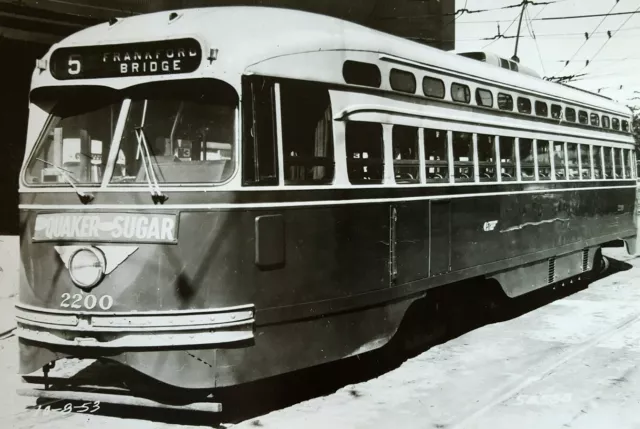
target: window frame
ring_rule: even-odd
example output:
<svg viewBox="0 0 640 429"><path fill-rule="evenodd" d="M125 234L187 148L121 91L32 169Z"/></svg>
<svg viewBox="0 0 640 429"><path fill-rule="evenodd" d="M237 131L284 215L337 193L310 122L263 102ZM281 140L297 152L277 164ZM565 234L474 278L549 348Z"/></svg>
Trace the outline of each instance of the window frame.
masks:
<svg viewBox="0 0 640 429"><path fill-rule="evenodd" d="M479 182L495 182L499 181L497 173L498 165L498 150L497 146L499 137L494 135L476 133L476 154L478 170ZM486 161L481 159L480 142L482 137L487 137L491 139L491 151L489 152L492 156L493 160ZM483 171L493 168L493 175L488 177L483 175Z"/></svg>
<svg viewBox="0 0 640 429"><path fill-rule="evenodd" d="M382 73L378 65L373 63L362 61L348 59L343 62L342 71L342 76L345 83L352 85L357 85L365 87L380 88L382 84ZM352 80L350 81L345 74L345 70L348 65L352 65L356 67L360 67L362 69L369 68L371 72L374 68L377 73L374 80L378 84L362 83L367 80L359 82ZM353 74L357 72L357 70L352 70Z"/></svg>
<svg viewBox="0 0 640 429"><path fill-rule="evenodd" d="M422 91L425 96L431 98L440 99L444 99L446 96L446 87L444 81L440 79L429 76L423 76L422 83ZM436 82L440 84L442 91L442 95L441 97L434 95L429 95L425 89L425 82L428 82L426 81L435 82Z"/></svg>
<svg viewBox="0 0 640 429"><path fill-rule="evenodd" d="M395 153L396 147L396 130L409 129L415 132L415 152L416 158L412 159L403 159L397 160L394 154L392 161L392 166L394 182L395 184L404 186L407 185L414 185L423 183L420 165L421 165L420 136L420 132L421 128L417 127L398 124L393 124L391 127L391 147L392 153ZM418 169L417 178L413 178L410 180L399 182L397 177L396 168L398 167L402 168L404 166L414 166Z"/></svg>
<svg viewBox="0 0 640 429"><path fill-rule="evenodd" d="M477 157L476 152L476 133L456 131L451 131L451 151L453 156L451 161L453 168L452 174L454 183L464 183L475 182L475 178L477 177L476 170L476 161ZM455 139L455 134L469 135L471 138L470 152L468 153L472 159L465 161L460 161L456 160L456 147L454 139ZM457 177L457 169L462 169L468 167L471 171L471 176L467 177L468 178Z"/></svg>
<svg viewBox="0 0 640 429"><path fill-rule="evenodd" d="M553 171L554 175L553 180L556 181L565 181L569 180L568 176L567 141L551 141L551 147L553 148L552 157ZM556 161L556 146L561 144L561 149L560 153L563 155L559 157L562 161L562 165L558 165Z"/></svg>
<svg viewBox="0 0 640 429"><path fill-rule="evenodd" d="M491 90L485 88L481 88L479 87L477 88L476 89L476 104L479 106L483 107L492 108L493 106L493 94ZM482 101L482 97L481 93L483 92L489 95L489 99L490 103L489 104L485 104L480 101Z"/></svg>
<svg viewBox="0 0 640 429"><path fill-rule="evenodd" d="M471 100L471 93L470 88L468 85L456 82L452 82L450 86L450 91L452 99L455 102L465 104L470 104ZM457 90L454 90L454 86L456 86L462 88L465 94L465 100L460 100L456 99Z"/></svg>
<svg viewBox="0 0 640 429"><path fill-rule="evenodd" d="M352 185L362 185L367 186L385 184L386 179L385 174L386 169L385 165L387 161L386 152L385 130L382 123L370 121L347 121L345 124L344 139L344 149L346 172L346 180ZM369 180L354 181L351 174L351 165L359 164L364 166L369 167L369 162L365 161L363 162L364 159L375 159L367 157L368 158L349 158L349 143L350 139L348 138L349 128L353 128L354 125L361 127L361 124L366 124L371 127L376 126L379 131L379 135L375 136L380 138L380 151L381 159L372 164L375 166L380 168L380 179L377 178ZM353 160L358 159L358 161Z"/></svg>
<svg viewBox="0 0 640 429"><path fill-rule="evenodd" d="M549 109L547 103L543 101L539 100L535 100L534 107L535 105L535 115L541 117L549 117Z"/></svg>
<svg viewBox="0 0 640 429"><path fill-rule="evenodd" d="M590 125L589 118L589 114L587 111L583 110L578 110L578 123L582 125ZM584 121L581 119L584 118Z"/></svg>
<svg viewBox="0 0 640 429"><path fill-rule="evenodd" d="M621 131L627 133L631 132L630 131L630 126L629 121L623 119L622 121L621 119Z"/></svg>
<svg viewBox="0 0 640 429"><path fill-rule="evenodd" d="M580 160L579 144L572 142L565 142L566 162L567 180L581 180L580 170L581 158ZM572 151L569 150L573 147L576 149L573 153L576 157L572 158ZM575 174L572 176L572 170L575 170Z"/></svg>
<svg viewBox="0 0 640 429"><path fill-rule="evenodd" d="M452 131L450 130L443 130L428 128L420 128L421 132L420 132L422 141L421 143L423 148L424 160L422 161L425 167L424 179L428 183L450 183L450 174L452 166L450 162L450 157L451 151L450 144L451 140L450 138ZM444 159L438 160L433 160L427 159L433 151L427 151L427 145L430 144L430 139L427 139L427 132L437 132L444 133L444 137L443 141L444 145ZM431 168L434 169L433 175L440 175L440 171L435 170L445 169L445 175L439 178L433 178L429 177Z"/></svg>
<svg viewBox="0 0 640 429"><path fill-rule="evenodd" d="M498 144L498 164L500 179L501 182L509 181L507 182L517 181L519 173L518 166L518 149L519 139L514 136L502 136L502 135L497 138ZM503 161L503 139L505 139L504 143L507 144L506 139L512 139L511 145L512 157L511 161ZM503 171L504 169L508 169L512 171L512 174Z"/></svg>
<svg viewBox="0 0 640 429"><path fill-rule="evenodd" d="M389 84L391 89L395 91L407 94L416 94L417 88L417 82L415 74L413 72L401 69L395 68L391 68L389 72ZM409 87L413 89L411 90L408 89L410 88L394 87L394 75L401 79L402 78L406 77L411 79L403 83L410 83Z"/></svg>
<svg viewBox="0 0 640 429"><path fill-rule="evenodd" d="M525 138L518 138L518 152L519 162L520 176L521 180L526 182L538 180L538 173L537 168L538 164L536 159L537 157L537 150L536 143L535 139ZM522 148L525 141L531 141L531 148L532 162L523 162L523 153ZM534 172L532 176L528 177L523 174L525 169L530 169Z"/></svg>
<svg viewBox="0 0 640 429"><path fill-rule="evenodd" d="M507 93L499 92L498 91L497 103L498 109L501 110L512 112L514 111L514 100L512 95ZM500 102L501 97L505 100L506 100L510 101L507 103L510 108L503 107Z"/></svg>
<svg viewBox="0 0 640 429"><path fill-rule="evenodd" d="M620 120L619 118L613 117L611 122L612 128L612 129L616 131L620 131L621 127Z"/></svg>
<svg viewBox="0 0 640 429"><path fill-rule="evenodd" d="M587 144L578 144L579 160L579 174L580 180L589 180L593 179L593 169L592 167L593 163L593 159L591 151L591 145ZM586 152L586 158L588 161L586 164L582 158L584 149ZM589 174L585 177L584 173L586 172Z"/></svg>
<svg viewBox="0 0 640 429"><path fill-rule="evenodd" d="M518 96L517 99L517 109L518 113L525 114L532 114L532 110L533 106L532 107L531 99L528 98L523 96ZM526 103L522 105L524 107L525 104L528 105L528 109L521 108L521 101L526 101Z"/></svg>

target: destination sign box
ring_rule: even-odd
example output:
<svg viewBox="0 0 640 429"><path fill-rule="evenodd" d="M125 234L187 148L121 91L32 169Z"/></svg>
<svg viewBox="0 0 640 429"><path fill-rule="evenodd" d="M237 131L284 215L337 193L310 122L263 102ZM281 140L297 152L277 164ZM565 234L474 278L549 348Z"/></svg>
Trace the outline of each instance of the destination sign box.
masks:
<svg viewBox="0 0 640 429"><path fill-rule="evenodd" d="M177 216L173 214L123 213L49 213L37 215L32 240L36 242L49 241L117 242L124 243L177 243Z"/></svg>
<svg viewBox="0 0 640 429"><path fill-rule="evenodd" d="M193 72L199 67L202 59L202 50L198 41L191 38L137 43L72 47L59 48L52 53L50 64L50 69L53 77L59 80L105 78L139 76L180 74Z"/></svg>

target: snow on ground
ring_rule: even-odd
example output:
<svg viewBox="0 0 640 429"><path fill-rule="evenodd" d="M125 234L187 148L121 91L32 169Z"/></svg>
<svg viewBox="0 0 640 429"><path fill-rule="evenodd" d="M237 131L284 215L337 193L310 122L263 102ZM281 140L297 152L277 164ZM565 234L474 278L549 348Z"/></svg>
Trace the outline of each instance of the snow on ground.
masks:
<svg viewBox="0 0 640 429"><path fill-rule="evenodd" d="M382 427L417 428L553 428L636 428L640 427L640 337L640 260L625 257L621 249L607 249L605 253L632 264L634 269L620 272L594 283L587 289L512 320L483 327L432 349L406 362L398 369L356 386L348 386L329 396L318 398L239 424L236 428L359 428Z"/></svg>
<svg viewBox="0 0 640 429"><path fill-rule="evenodd" d="M640 260L627 256L623 249L607 249L604 253L634 266L631 270L621 271L591 284L589 288L508 321L482 327L431 349L406 362L398 368L366 382L345 387L330 395L316 398L237 424L236 428L360 428L383 427L412 428L547 428L640 428L640 329ZM117 429L167 427L165 423L85 414L43 416L24 408L35 403L34 399L19 397L14 392L18 386L16 338L0 341L0 375L5 381L2 386L4 400L0 409L0 421L3 427L48 429L86 427ZM258 402L260 398L246 398Z"/></svg>

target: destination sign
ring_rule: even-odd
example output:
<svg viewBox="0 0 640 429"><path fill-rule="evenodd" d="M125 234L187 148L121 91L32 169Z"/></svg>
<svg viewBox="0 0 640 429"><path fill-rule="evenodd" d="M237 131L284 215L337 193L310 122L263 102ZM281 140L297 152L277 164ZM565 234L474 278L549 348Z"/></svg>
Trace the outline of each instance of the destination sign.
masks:
<svg viewBox="0 0 640 429"><path fill-rule="evenodd" d="M51 214L38 214L36 218L33 237L33 242L50 241L89 241L134 243L138 242L149 243L177 243L177 216L173 214L114 213L53 213Z"/></svg>
<svg viewBox="0 0 640 429"><path fill-rule="evenodd" d="M179 74L193 72L199 67L202 59L202 50L198 41L192 38L137 43L104 45L59 48L52 53L50 69L53 77L59 80L104 78L138 76Z"/></svg>

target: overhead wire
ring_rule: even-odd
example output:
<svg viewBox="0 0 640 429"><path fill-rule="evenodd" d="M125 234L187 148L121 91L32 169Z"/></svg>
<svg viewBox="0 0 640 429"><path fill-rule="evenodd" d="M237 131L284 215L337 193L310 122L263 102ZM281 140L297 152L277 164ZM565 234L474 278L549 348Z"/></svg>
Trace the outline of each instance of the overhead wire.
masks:
<svg viewBox="0 0 640 429"><path fill-rule="evenodd" d="M509 26L501 35L499 31L497 35L491 38L487 38L483 40L493 40L481 49L483 50L490 46L497 40L501 38L506 39L514 38L518 36L505 36L508 31L519 17L519 14L514 17ZM532 4L536 5L543 4L543 8L535 15L535 17L539 16L542 11L550 4L555 3L559 3L567 0L559 0L554 2L538 3L536 4L532 2L528 2L527 4ZM524 0L519 6L524 6ZM499 28L499 22L498 24L498 30Z"/></svg>
<svg viewBox="0 0 640 429"><path fill-rule="evenodd" d="M600 48L593 56L591 60L586 62L584 67L581 70L581 71L587 68L590 63L590 61L593 61L608 43L624 26L632 17L634 15L630 15L618 28L615 32L611 33L611 35L606 39L604 43ZM636 12L640 11L640 5L636 10Z"/></svg>
<svg viewBox="0 0 640 429"><path fill-rule="evenodd" d="M447 23L443 28L443 29L447 27L456 21L459 17L463 15L464 14L457 15L457 13L453 20ZM465 0L465 4L464 9L466 9L468 2L468 0Z"/></svg>
<svg viewBox="0 0 640 429"><path fill-rule="evenodd" d="M640 11L628 11L624 12L619 12L608 14L605 13L601 14L577 15L565 15L548 17L538 18L532 19L535 21L558 20L573 19L583 19L597 17L609 16L628 15L632 15L640 13ZM503 23L510 22L507 20L502 20L498 21L492 20L485 20L481 21L464 21L457 24L464 25L494 23L498 22Z"/></svg>
<svg viewBox="0 0 640 429"><path fill-rule="evenodd" d="M529 14L528 10L525 9L525 17L527 17L526 23L528 31L530 32L535 43L536 49L543 72L544 75L546 75L546 71L544 65L544 64L537 40L533 27L533 22L531 22L531 18Z"/></svg>
<svg viewBox="0 0 640 429"><path fill-rule="evenodd" d="M556 3L561 3L569 0L564 0L542 1L538 2L534 0L523 0L517 4L508 5L495 8L479 9L473 10L467 9L468 0L467 0L463 8L455 10L455 11L442 14L435 14L431 13L427 14L418 14L402 16L390 16L382 17L382 19L387 20L414 19L419 19L432 17L455 16L456 19L466 14L470 15L507 9L520 7L525 4L536 5L546 5Z"/></svg>
<svg viewBox="0 0 640 429"><path fill-rule="evenodd" d="M585 33L585 39L578 49L574 53L572 57L568 60L560 71L553 75L556 76L564 71L570 63L586 44L589 40L589 36L588 33ZM620 0L616 0L616 1L612 7L606 15L604 15L596 27L592 32L592 33L596 31L601 25L604 21L610 15L613 10L618 4Z"/></svg>

